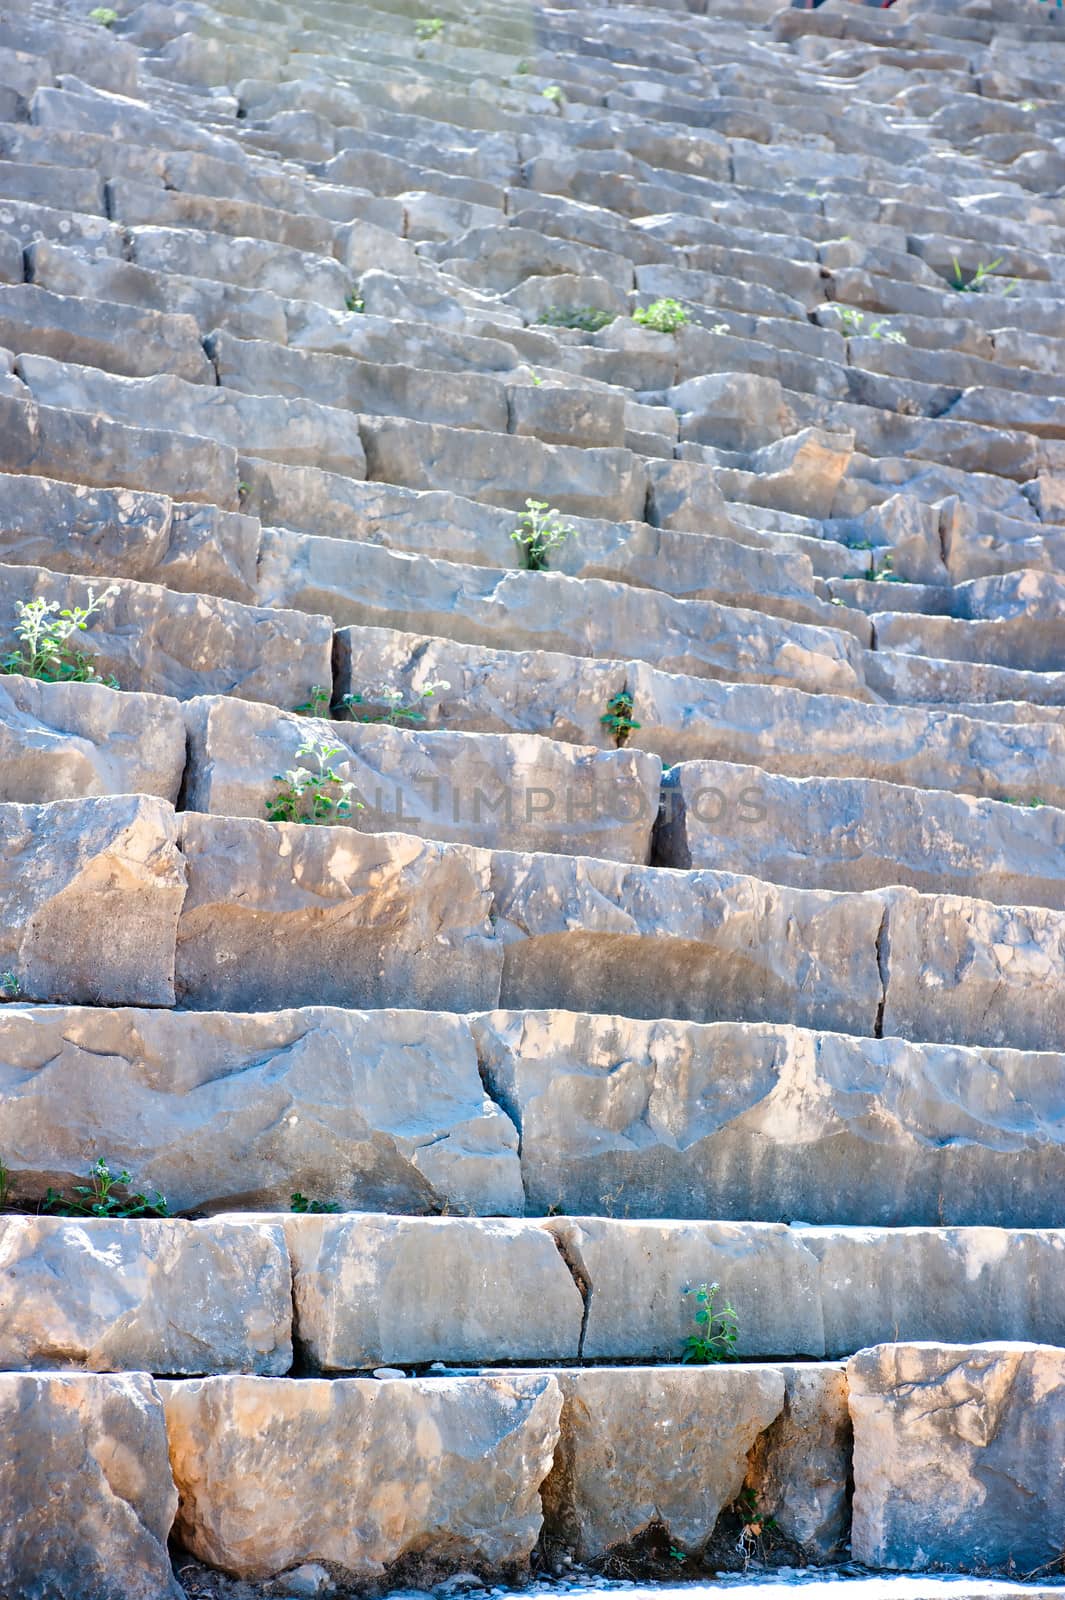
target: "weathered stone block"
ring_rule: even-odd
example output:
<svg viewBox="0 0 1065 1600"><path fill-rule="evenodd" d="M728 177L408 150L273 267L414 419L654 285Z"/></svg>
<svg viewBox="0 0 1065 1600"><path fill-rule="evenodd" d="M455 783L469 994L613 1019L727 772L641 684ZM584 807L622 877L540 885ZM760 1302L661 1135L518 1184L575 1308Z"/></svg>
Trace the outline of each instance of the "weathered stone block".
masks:
<svg viewBox="0 0 1065 1600"><path fill-rule="evenodd" d="M1065 1146L1047 1134L1055 1119L1056 1056L914 1044L896 1038L862 1039L759 1024L701 1026L664 1020L646 1022L565 1012L500 1012L471 1019L485 1082L521 1130L522 1166L530 1212L558 1207L575 1216L623 1210L628 1216L778 1220L782 1215L827 1223L900 1225L911 1222L1055 1228L1061 1220L1055 1197L1065 1168Z"/></svg>
<svg viewBox="0 0 1065 1600"><path fill-rule="evenodd" d="M280 1003L383 1006L415 1003L426 1008L475 1009L498 991L503 949L491 923L490 854L467 845L430 843L404 834L361 835L353 830L211 817L186 812L181 822L181 846L189 866L189 890L178 932L177 984L182 1003L195 1009L272 1010Z"/></svg>
<svg viewBox="0 0 1065 1600"><path fill-rule="evenodd" d="M283 1220L293 1264L297 1338L306 1357L323 1372L444 1361L456 1362L558 1361L578 1356L583 1312L582 1297L551 1235L536 1223L447 1218L409 1218L363 1214L356 1217L290 1217Z"/></svg>
<svg viewBox="0 0 1065 1600"><path fill-rule="evenodd" d="M82 1367L94 1371L143 1370L166 1376L226 1371L285 1374L292 1360L290 1264L282 1226L263 1222L234 1229L213 1221L79 1219L0 1216L0 1362L5 1370Z"/></svg>
<svg viewBox="0 0 1065 1600"><path fill-rule="evenodd" d="M28 804L111 795L145 794L157 796L172 803L177 799L185 765L185 729L179 704L164 697L119 693L92 683L48 683L15 675L0 676L0 801Z"/></svg>
<svg viewBox="0 0 1065 1600"><path fill-rule="evenodd" d="M593 750L526 735L476 735L347 722L322 722L316 726L343 751L330 763L354 788L349 824L362 833L393 832L489 847L581 854L638 862L648 860L652 822L657 812L660 770L658 758L626 751ZM275 776L307 762L296 754L309 732L306 719L226 697L186 703L191 753L185 800L188 809L232 817L264 818L268 801L281 789Z"/></svg>
<svg viewBox="0 0 1065 1600"><path fill-rule="evenodd" d="M180 1496L176 1533L193 1554L235 1576L263 1578L307 1560L332 1562L355 1581L379 1578L406 1554L444 1571L482 1566L513 1575L530 1555L541 1527L540 1486L549 1471L558 1434L561 1393L552 1375L378 1381L370 1379L308 1380L221 1377L162 1384L173 1469Z"/></svg>
<svg viewBox="0 0 1065 1600"><path fill-rule="evenodd" d="M65 800L43 805L3 804L0 813L0 969L10 973L18 997L43 1001L90 1002L99 1005L172 1005L174 1001L174 952L177 923L186 888L185 864L180 853L176 816L167 802L143 794L113 798Z"/></svg>
<svg viewBox="0 0 1065 1600"><path fill-rule="evenodd" d="M854 1427L854 1492L852 1544L854 1559L876 1567L1033 1570L1058 1561L1065 1537L1065 1351L1047 1346L1003 1343L969 1344L885 1344L859 1352L848 1363L849 1404Z"/></svg>
<svg viewBox="0 0 1065 1600"><path fill-rule="evenodd" d="M294 1191L356 1209L519 1214L524 1205L514 1124L485 1094L467 1024L453 1016L401 1010L367 1014L321 1008L259 1015L0 1006L0 1141L15 1197L35 1204L49 1184L61 1189L83 1182L88 1159L103 1153L114 1167L127 1167L141 1191L160 1189L174 1210L287 1207Z"/></svg>
<svg viewBox="0 0 1065 1600"><path fill-rule="evenodd" d="M626 1545L653 1524L664 1526L666 1541L694 1551L710 1537L719 1513L735 1500L744 1482L748 1451L783 1409L785 1380L777 1368L752 1366L562 1370L555 1375L563 1396L561 1434L552 1469L543 1486L544 1537L549 1547L569 1549L580 1561L599 1559L615 1547Z"/></svg>
<svg viewBox="0 0 1065 1600"><path fill-rule="evenodd" d="M143 1373L117 1375L0 1374L0 1501L6 1509L0 1523L0 1568L6 1588L25 1600L137 1600L183 1600L167 1554L167 1541L177 1507L177 1496L168 1463L166 1423L158 1389Z"/></svg>

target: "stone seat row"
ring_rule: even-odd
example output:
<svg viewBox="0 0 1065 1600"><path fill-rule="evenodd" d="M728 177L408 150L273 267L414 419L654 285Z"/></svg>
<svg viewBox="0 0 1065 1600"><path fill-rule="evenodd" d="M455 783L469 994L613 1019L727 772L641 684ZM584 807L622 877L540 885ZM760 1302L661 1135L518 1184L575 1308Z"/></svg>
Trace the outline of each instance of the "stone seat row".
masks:
<svg viewBox="0 0 1065 1600"><path fill-rule="evenodd" d="M30 1000L269 1010L279 1003L390 1006L402 1000L424 1007L542 1006L704 1020L770 1021L921 1040L1057 1049L1063 1038L1062 1001L1048 981L1060 963L1065 913L1050 908L894 887L859 892L793 888L717 869L666 869L575 855L494 850L412 836L175 812L163 799L141 795L2 806L5 860L0 951L7 993ZM91 931L100 915L108 920L110 943L102 954ZM58 945L49 932L61 922L75 930ZM1057 812L1027 831L1052 834Z"/></svg>
<svg viewBox="0 0 1065 1600"><path fill-rule="evenodd" d="M635 749L607 750L522 732L446 731L315 720L233 698L194 698L185 702L82 685L43 685L11 675L0 688L1 801L27 804L141 793L181 803L193 812L263 820L290 786L284 775L301 767L314 772L323 744L333 751L323 764L337 776L321 787L331 806L343 802L335 821L365 833L400 832L431 840L510 850L584 855L661 867L745 873L789 887L857 892L896 885L1065 910L1065 883L1055 864L1063 839L1065 797L1056 767L1057 727L983 728L986 758L1008 751L1023 792L1004 804L951 791L950 734L975 735L962 718L947 718L947 741L931 739L925 760L939 758L941 787L934 790L861 776L811 776L809 768L833 764L801 740L801 778L746 762L692 759L672 765L662 786L659 758ZM359 689L369 717L387 717L386 688ZM290 792L292 819L313 814L313 794ZM606 695L596 731L605 744L612 696ZM918 719L895 719L912 736ZM1009 768L999 768L994 783L1009 781Z"/></svg>
<svg viewBox="0 0 1065 1600"><path fill-rule="evenodd" d="M135 1193L162 1193L173 1213L277 1212L298 1192L317 1205L418 1215L601 1218L606 1229L646 1217L649 1229L626 1236L638 1258L651 1237L655 1262L694 1272L693 1252L707 1263L695 1281L709 1281L708 1238L657 1219L730 1219L717 1237L786 1262L789 1288L771 1313L753 1289L754 1256L739 1277L717 1258L737 1297L756 1296L766 1343L743 1347L779 1355L778 1338L814 1352L889 1333L881 1320L890 1313L913 1330L960 1326L935 1320L947 1294L925 1295L914 1262L986 1302L982 1332L1056 1329L1059 1237L982 1230L1058 1229L1063 1162L1061 1054L861 1037L772 1023L654 1021L562 1010L508 1010L460 1016L435 1010L304 1008L246 1013L18 1003L0 1005L0 1141L11 1202L34 1209L51 1186L68 1194L96 1159L130 1172ZM862 1289L812 1334L798 1287L813 1270L798 1223L828 1228L890 1230L880 1244L833 1243L832 1272ZM609 1293L617 1313L595 1306L588 1328L616 1314L629 1328L614 1353L652 1349L633 1297ZM581 1279L593 1282L607 1246L590 1220L565 1248ZM680 1313L672 1301L655 1353L667 1357ZM652 1271L621 1252L630 1281ZM975 1228L970 1245L936 1231ZM746 1313L744 1340L759 1338Z"/></svg>
<svg viewBox="0 0 1065 1600"><path fill-rule="evenodd" d="M847 1363L781 1363L723 1368L484 1369L458 1377L301 1379L240 1375L157 1381L139 1374L0 1374L0 1432L8 1459L33 1458L40 1476L75 1514L44 1546L52 1582L90 1584L106 1600L137 1590L147 1600L181 1600L166 1543L243 1579L267 1579L310 1561L327 1562L348 1581L396 1580L416 1555L423 1574L476 1569L517 1579L538 1546L547 1563L600 1560L653 1526L679 1557L707 1559L721 1515L724 1538L744 1526L736 1508L754 1503L807 1562L838 1559L849 1536L853 1558L878 1567L912 1567L932 1534L946 1560L1031 1566L1051 1560L1060 1542L1060 1511L1048 1496L1032 1512L1030 1483L1047 1480L1057 1466L1053 1423L1032 1440L1024 1433L1028 1406L1061 1388L1063 1351L1045 1344L895 1344L864 1348ZM41 1573L41 1512L8 1520L0 1534L0 1556L12 1581L27 1584ZM926 1486L932 1463L945 1448L965 1509L946 1531ZM979 1379L995 1384L997 1428L988 1435L956 1415ZM975 1514L988 1475L1006 1479L990 1518ZM709 1435L715 1440L712 1466L698 1471Z"/></svg>
<svg viewBox="0 0 1065 1600"><path fill-rule="evenodd" d="M712 1280L739 1317L736 1354L745 1360L842 1358L880 1342L1017 1340L1060 1345L1065 1333L1060 1267L1065 1235L1058 1229L832 1227L773 1223L627 1220L574 1216L522 1220L359 1212L320 1216L259 1212L195 1219L127 1220L8 1214L0 1216L0 1370L147 1371L160 1378L243 1373L272 1376L306 1373L368 1372L382 1366L678 1360L694 1325L694 1290Z"/></svg>

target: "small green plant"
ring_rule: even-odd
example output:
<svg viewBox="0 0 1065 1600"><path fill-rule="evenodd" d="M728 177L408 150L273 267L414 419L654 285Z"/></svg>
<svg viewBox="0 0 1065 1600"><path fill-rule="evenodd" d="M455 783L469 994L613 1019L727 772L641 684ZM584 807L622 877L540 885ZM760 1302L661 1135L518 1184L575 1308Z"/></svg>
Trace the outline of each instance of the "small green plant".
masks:
<svg viewBox="0 0 1065 1600"><path fill-rule="evenodd" d="M623 747L627 742L631 732L640 728L642 724L632 719L633 697L629 691L621 691L608 699L605 713L600 718L600 722L614 733L618 748Z"/></svg>
<svg viewBox="0 0 1065 1600"><path fill-rule="evenodd" d="M447 680L430 680L409 700L402 690L386 685L372 687L342 696L341 705L348 710L354 720L369 724L379 724L391 726L410 725L426 722L426 714L423 707L425 702L435 697L438 690L451 688Z"/></svg>
<svg viewBox="0 0 1065 1600"><path fill-rule="evenodd" d="M908 342L905 336L892 328L885 319L874 320L866 329L866 315L852 307L836 306L835 309L840 320L842 332L848 337L862 336L898 344L904 344Z"/></svg>
<svg viewBox="0 0 1065 1600"><path fill-rule="evenodd" d="M509 536L522 549L526 570L540 571L548 569L548 555L577 533L574 527L561 521L559 512L547 503L528 498L525 503L526 507L518 525Z"/></svg>
<svg viewBox="0 0 1065 1600"><path fill-rule="evenodd" d="M341 778L334 764L335 758L344 754L344 749L324 730L311 726L296 752L297 763L304 757L311 765L298 765L283 773L274 775L274 781L283 785L282 790L266 801L266 819L273 822L287 822L310 825L342 823L350 817L354 809L363 809L362 803L352 799L354 784Z"/></svg>
<svg viewBox="0 0 1065 1600"><path fill-rule="evenodd" d="M538 388L542 386L544 381L532 367L528 368L532 385Z"/></svg>
<svg viewBox="0 0 1065 1600"><path fill-rule="evenodd" d="M118 20L118 14L113 8L100 6L89 11L88 16L90 20L108 29L112 28Z"/></svg>
<svg viewBox="0 0 1065 1600"><path fill-rule="evenodd" d="M130 1190L132 1179L129 1171L112 1172L106 1160L101 1157L90 1167L88 1184L75 1186L73 1198L68 1199L51 1187L47 1191L41 1209L46 1214L73 1217L145 1218L169 1216L166 1198L157 1191L151 1196Z"/></svg>
<svg viewBox="0 0 1065 1600"><path fill-rule="evenodd" d="M563 92L560 86L556 85L550 85L541 91L541 97L560 107L563 102Z"/></svg>
<svg viewBox="0 0 1065 1600"><path fill-rule="evenodd" d="M893 554L889 551L884 555L882 565L878 568L875 564L875 560L871 558L865 577L870 581L879 582L901 582L906 581L893 571Z"/></svg>
<svg viewBox="0 0 1065 1600"><path fill-rule="evenodd" d="M18 999L21 995L21 985L17 976L11 969L0 973L0 1000L7 1001Z"/></svg>
<svg viewBox="0 0 1065 1600"><path fill-rule="evenodd" d="M567 308L551 307L540 314L537 320L538 324L578 330L595 333L616 320L616 313L592 307Z"/></svg>
<svg viewBox="0 0 1065 1600"><path fill-rule="evenodd" d="M417 39L423 43L437 38L442 34L444 27L444 20L438 17L417 19L415 26L415 34Z"/></svg>
<svg viewBox="0 0 1065 1600"><path fill-rule="evenodd" d="M292 1213L317 1215L334 1214L339 1213L342 1208L338 1203L308 1198L300 1192L296 1191L290 1195L290 1209Z"/></svg>
<svg viewBox="0 0 1065 1600"><path fill-rule="evenodd" d="M10 1173L5 1163L0 1158L0 1210L5 1209L10 1201Z"/></svg>
<svg viewBox="0 0 1065 1600"><path fill-rule="evenodd" d="M353 291L346 296L345 304L348 311L354 313L365 313L365 303L363 297L356 292Z"/></svg>
<svg viewBox="0 0 1065 1600"><path fill-rule="evenodd" d="M633 313L633 320L640 325L662 333L674 333L689 321L688 313L676 299L667 297L658 300L646 307L636 309Z"/></svg>
<svg viewBox="0 0 1065 1600"><path fill-rule="evenodd" d="M518 62L515 70L518 75L527 75L530 71L530 64L526 59Z"/></svg>
<svg viewBox="0 0 1065 1600"><path fill-rule="evenodd" d="M319 718L327 718L329 713L331 697L331 692L320 685L316 684L312 687L309 700L293 708L296 713Z"/></svg>
<svg viewBox="0 0 1065 1600"><path fill-rule="evenodd" d="M957 258L952 256L953 277L950 281L951 287L960 292L983 292L988 281L1002 262L1002 257L988 263L980 262L972 275L967 278ZM1000 293L1007 295L1018 289L1018 279L1007 280L1000 288Z"/></svg>
<svg viewBox="0 0 1065 1600"><path fill-rule="evenodd" d="M714 1304L721 1287L717 1282L683 1290L684 1295L695 1295L696 1307L693 1315L696 1329L685 1341L682 1362L694 1364L713 1364L735 1359L739 1325L738 1314L727 1300L719 1310Z"/></svg>
<svg viewBox="0 0 1065 1600"><path fill-rule="evenodd" d="M1013 805L1036 809L1041 808L1047 804L1040 797L1033 797L1027 800L1017 797L1007 797L1002 797L1004 802Z"/></svg>
<svg viewBox="0 0 1065 1600"><path fill-rule="evenodd" d="M1019 109L1027 113L1035 112L1038 108L1038 102L1031 100L1020 101Z"/></svg>
<svg viewBox="0 0 1065 1600"><path fill-rule="evenodd" d="M93 588L89 586L87 606L61 609L58 602L36 598L30 601L15 601L16 621L14 631L21 647L11 651L0 661L0 674L19 674L49 682L77 682L100 681L90 657L70 648L69 642L76 633L86 630L91 617L102 608L105 601L120 592L117 585L111 585L97 597ZM113 687L119 687L113 677L102 681Z"/></svg>

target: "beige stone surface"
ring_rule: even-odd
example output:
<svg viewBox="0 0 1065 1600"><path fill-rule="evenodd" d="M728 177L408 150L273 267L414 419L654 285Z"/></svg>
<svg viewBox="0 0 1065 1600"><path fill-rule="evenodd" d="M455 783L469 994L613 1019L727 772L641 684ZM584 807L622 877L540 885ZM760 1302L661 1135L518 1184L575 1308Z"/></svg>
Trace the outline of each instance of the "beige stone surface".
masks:
<svg viewBox="0 0 1065 1600"><path fill-rule="evenodd" d="M168 1464L166 1427L159 1392L147 1374L0 1374L0 1501L5 1509L0 1522L0 1570L6 1590L20 1600L146 1600L183 1600L167 1554L167 1540L177 1507L177 1497Z"/></svg>
<svg viewBox="0 0 1065 1600"><path fill-rule="evenodd" d="M296 755L308 734L317 731L343 751L330 763L354 787L349 826L366 833L394 832L479 846L590 855L638 863L648 861L659 798L661 762L649 754L578 747L527 734L473 734L346 721L310 724L306 718L222 697L187 702L185 711L191 741L185 805L194 811L262 819L269 801L280 789L275 775L315 761ZM449 697L450 687L437 689L433 699Z"/></svg>
<svg viewBox="0 0 1065 1600"><path fill-rule="evenodd" d="M144 794L111 798L63 800L41 805L0 804L0 971L9 971L18 985L18 996L28 1000L86 1002L98 1005L172 1005L174 1001L174 954L177 925L186 887L185 863L179 850L177 818L169 803Z"/></svg>
<svg viewBox="0 0 1065 1600"><path fill-rule="evenodd" d="M720 1303L731 1302L739 1317L738 1353L742 1357L770 1357L785 1354L823 1356L825 1345L816 1259L805 1249L803 1238L782 1224L639 1220L627 1221L590 1216L560 1216L544 1223L586 1286L587 1310L582 1350L585 1361L636 1357L675 1362L683 1353L685 1339L695 1330L693 1290L707 1281L721 1284Z"/></svg>
<svg viewBox="0 0 1065 1600"><path fill-rule="evenodd" d="M854 1427L854 1491L852 1545L854 1559L878 1567L918 1569L940 1564L952 1569L1030 1571L1057 1562L1065 1539L1065 1352L1055 1347L1015 1343L955 1344L885 1344L861 1351L848 1362L849 1404Z"/></svg>
<svg viewBox="0 0 1065 1600"><path fill-rule="evenodd" d="M886 976L883 1032L909 1038L986 1045L1005 1045L1028 1050L1057 1050L1065 1047L1065 992L1059 981L1065 959L1065 913L1035 905L1000 905L950 894L922 895L900 888L883 892L888 914L881 950Z"/></svg>
<svg viewBox="0 0 1065 1600"><path fill-rule="evenodd" d="M783 1375L771 1366L695 1367L561 1370L555 1375L563 1396L560 1439L551 1473L543 1487L545 1540L584 1561L600 1558L613 1548L628 1544L652 1524L665 1524L669 1543L695 1550L711 1535L719 1513L734 1501L745 1480L748 1451L783 1409L785 1390Z"/></svg>
<svg viewBox="0 0 1065 1600"><path fill-rule="evenodd" d="M490 854L467 845L430 843L406 834L363 835L350 828L314 827L205 816L189 812L181 818L181 847L188 861L189 891L178 930L177 989L182 1004L201 1010L271 1010L280 1005L380 1006L410 1004L472 1010L497 995L503 949L490 919Z"/></svg>
<svg viewBox="0 0 1065 1600"><path fill-rule="evenodd" d="M163 1386L173 1471L181 1495L176 1532L193 1554L235 1576L263 1578L306 1561L331 1562L356 1581L382 1578L390 1564L409 1554L449 1572L481 1565L515 1574L530 1556L541 1527L540 1486L549 1471L558 1433L561 1393L552 1375L373 1381L369 1379L307 1380L220 1377L167 1383Z"/></svg>
<svg viewBox="0 0 1065 1600"><path fill-rule="evenodd" d="M323 1372L432 1362L557 1361L577 1357L583 1317L583 1299L551 1235L537 1223L460 1217L416 1218L364 1214L354 1217L286 1217L284 1226L294 1269L294 1299L297 1335L304 1355Z"/></svg>
<svg viewBox="0 0 1065 1600"><path fill-rule="evenodd" d="M16 675L0 676L0 801L26 804L133 793L154 795L172 803L177 799L185 764L185 730L179 705L169 698L116 692L101 685L86 683L48 683Z"/></svg>
<svg viewBox="0 0 1065 1600"><path fill-rule="evenodd" d="M746 1486L752 1491L758 1512L774 1521L779 1532L801 1546L803 1559L818 1564L846 1558L850 1523L849 1482L852 1450L852 1430L848 1407L847 1372L842 1365L823 1363L782 1364L774 1368L785 1378L784 1408L756 1442L749 1458Z"/></svg>
<svg viewBox="0 0 1065 1600"><path fill-rule="evenodd" d="M98 1008L2 1006L0 1012L0 1144L15 1199L36 1204L47 1187L84 1183L86 1168L99 1153L132 1173L136 1188L162 1190L173 1210L287 1209L293 1191L355 1209L520 1214L523 1204L515 1127L484 1091L467 1025L454 1016L413 1011L358 1012L323 1008L252 1015Z"/></svg>
<svg viewBox="0 0 1065 1600"><path fill-rule="evenodd" d="M521 1130L522 1167L529 1209L540 1214L555 1206L574 1216L705 1218L857 1224L955 1224L1056 1227L1063 1160L1056 1103L1061 1058L1038 1053L911 1044L898 1038L870 1039L763 1024L644 1021L559 1011L499 1012L471 1019L486 1084Z"/></svg>
<svg viewBox="0 0 1065 1600"><path fill-rule="evenodd" d="M636 1016L781 1021L872 1035L882 995L875 944L884 909L875 897L780 888L751 877L706 871L679 873L581 858L496 852L492 858L493 909L505 952L501 992L503 1006L550 1006Z"/></svg>
<svg viewBox="0 0 1065 1600"><path fill-rule="evenodd" d="M925 892L950 891L1000 903L1023 903L1065 910L1065 873L1057 875L1065 844L1065 809L1007 804L862 778L792 777L768 773L756 766L702 760L673 766L664 789L664 811L656 833L654 860L660 866L748 872L777 884L856 892L900 883Z"/></svg>
<svg viewBox="0 0 1065 1600"><path fill-rule="evenodd" d="M0 1364L6 1370L79 1367L94 1371L145 1370L163 1376L229 1371L283 1374L290 1368L292 1354L290 1269L283 1228L263 1222L237 1230L212 1221L79 1219L4 1216L0 1218Z"/></svg>

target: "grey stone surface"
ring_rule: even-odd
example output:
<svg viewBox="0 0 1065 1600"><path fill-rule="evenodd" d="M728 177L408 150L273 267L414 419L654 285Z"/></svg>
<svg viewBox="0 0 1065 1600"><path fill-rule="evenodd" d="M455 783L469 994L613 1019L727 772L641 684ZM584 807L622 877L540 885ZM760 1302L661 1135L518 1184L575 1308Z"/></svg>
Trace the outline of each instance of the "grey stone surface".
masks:
<svg viewBox="0 0 1065 1600"><path fill-rule="evenodd" d="M276 776L303 765L313 771L316 758L297 755L308 736L316 733L341 751L328 763L354 787L349 825L365 833L393 832L473 845L596 856L641 863L649 858L652 825L657 811L661 767L657 757L629 751L604 751L561 744L534 736L452 733L347 721L308 725L306 718L221 697L185 703L190 742L185 802L188 809L232 817L265 818L268 802L283 788ZM369 717L386 715L388 702L379 701L364 712Z"/></svg>
<svg viewBox="0 0 1065 1600"><path fill-rule="evenodd" d="M960 1344L901 1343L862 1350L848 1364L849 1405L854 1425L854 1497L852 1546L855 1558L883 1568L922 1568L933 1564L965 1569L1018 1567L1026 1573L1055 1561L1062 1546L1062 1350L1045 1346L1014 1343Z"/></svg>
<svg viewBox="0 0 1065 1600"><path fill-rule="evenodd" d="M80 1600L89 1592L103 1600L180 1600L183 1592L174 1578L166 1546L178 1501L168 1462L166 1422L158 1388L145 1373L123 1375L6 1373L0 1375L0 1435L5 1440L0 1476L0 1494L8 1511L0 1527L0 1566L12 1591L30 1600Z"/></svg>
<svg viewBox="0 0 1065 1600"><path fill-rule="evenodd" d="M530 1556L541 1527L539 1488L550 1467L558 1434L561 1394L552 1375L413 1380L209 1378L163 1385L172 1463L180 1497L176 1532L193 1554L240 1577L265 1578L310 1559L329 1561L354 1580L379 1579L406 1554L453 1573L476 1565L515 1574ZM350 1514L352 1503L363 1509L357 1522Z"/></svg>
<svg viewBox="0 0 1065 1600"><path fill-rule="evenodd" d="M0 1217L0 1359L5 1370L78 1367L90 1370L142 1370L169 1376L227 1371L284 1374L291 1364L291 1273L282 1226L261 1223L235 1230L210 1221L147 1220L132 1224L105 1218L15 1217Z"/></svg>
<svg viewBox="0 0 1065 1600"><path fill-rule="evenodd" d="M62 800L40 805L0 805L0 969L12 975L6 987L27 1000L88 1002L99 1005L172 1005L174 1001L174 953L177 922L186 890L185 863L178 847L178 824L171 805L143 794L115 798Z"/></svg>
<svg viewBox="0 0 1065 1600"><path fill-rule="evenodd" d="M778 1220L783 1216L826 1224L967 1224L1056 1228L1061 1147L1049 1130L1053 1121L1055 1056L1012 1050L912 1044L897 1038L855 1038L764 1024L649 1022L561 1011L506 1011L472 1019L484 1081L521 1130L522 1166L530 1212L560 1207L570 1215Z"/></svg>
<svg viewBox="0 0 1065 1600"><path fill-rule="evenodd" d="M177 798L185 767L186 735L179 705L165 697L118 693L101 685L86 683L48 683L16 675L0 676L0 801L28 804L132 793L155 795L173 803Z"/></svg>
<svg viewBox="0 0 1065 1600"><path fill-rule="evenodd" d="M304 1357L324 1372L365 1369L383 1364L401 1367L434 1361L467 1362L557 1361L578 1356L583 1316L582 1296L550 1233L533 1222L363 1215L356 1217L289 1217L283 1221L293 1264L296 1329Z"/></svg>
<svg viewBox="0 0 1065 1600"><path fill-rule="evenodd" d="M0 1138L15 1198L36 1203L48 1185L66 1188L81 1182L106 1133L106 1157L129 1170L140 1189L162 1191L173 1210L277 1209L288 1206L292 1192L358 1209L519 1214L523 1201L514 1125L484 1093L468 1028L454 1016L404 1011L360 1012L319 1007L260 1015L95 1008L0 1006L3 1058Z"/></svg>

